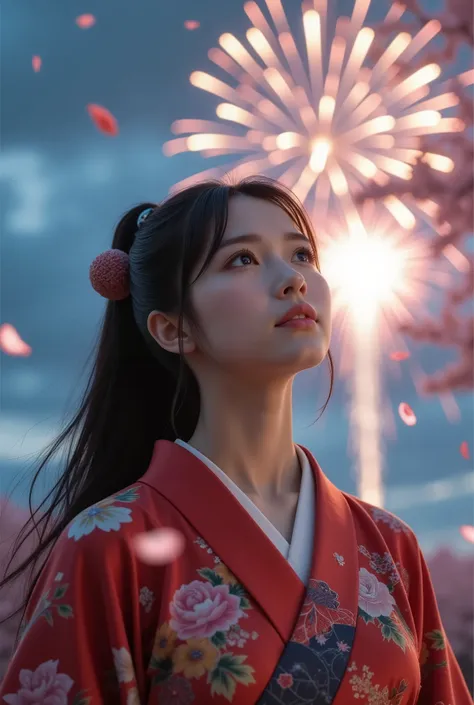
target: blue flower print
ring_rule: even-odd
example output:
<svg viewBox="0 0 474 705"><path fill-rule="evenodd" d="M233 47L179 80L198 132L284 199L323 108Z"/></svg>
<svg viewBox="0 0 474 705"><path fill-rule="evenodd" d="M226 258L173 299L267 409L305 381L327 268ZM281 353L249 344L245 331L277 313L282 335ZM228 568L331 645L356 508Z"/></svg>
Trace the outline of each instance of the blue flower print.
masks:
<svg viewBox="0 0 474 705"><path fill-rule="evenodd" d="M115 502L129 503L135 501L139 496L137 488L131 488L95 504L80 513L69 526L68 534L68 538L73 538L77 541L82 537L92 533L96 528L106 532L113 531L119 531L121 524L132 522L131 509L125 507L115 506Z"/></svg>

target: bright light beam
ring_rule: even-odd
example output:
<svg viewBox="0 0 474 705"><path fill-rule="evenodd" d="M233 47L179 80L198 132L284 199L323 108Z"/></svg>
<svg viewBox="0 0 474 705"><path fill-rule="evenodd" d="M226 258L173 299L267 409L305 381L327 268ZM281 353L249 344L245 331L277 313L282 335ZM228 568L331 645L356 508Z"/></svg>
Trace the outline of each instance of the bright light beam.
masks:
<svg viewBox="0 0 474 705"><path fill-rule="evenodd" d="M445 285L445 264L434 261L430 254L427 240L408 231L401 230L390 216L383 211L374 212L372 204L364 209L360 218L351 229L334 221L329 231L320 232L322 272L328 281L332 292L335 321L339 321L341 333L341 372L349 379L351 439L357 460L358 495L366 501L384 507L383 456L384 397L382 379L383 362L382 352L389 344L396 350L397 342L394 338L394 331L402 321L411 321L413 307L423 311L434 287Z"/></svg>

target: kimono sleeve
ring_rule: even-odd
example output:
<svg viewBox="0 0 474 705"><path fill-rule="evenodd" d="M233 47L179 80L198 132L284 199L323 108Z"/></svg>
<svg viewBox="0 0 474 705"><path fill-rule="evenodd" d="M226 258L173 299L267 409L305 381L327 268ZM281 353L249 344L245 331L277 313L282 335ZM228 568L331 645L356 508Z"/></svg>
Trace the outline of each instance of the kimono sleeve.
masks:
<svg viewBox="0 0 474 705"><path fill-rule="evenodd" d="M0 701L15 705L26 703L71 703L77 705L139 702L139 695L145 686L143 680L143 669L138 665L142 659L139 617L137 579L138 568L130 542L130 535L123 531L103 531L96 528L92 533L78 537L63 532L44 566L27 609L26 625L0 688Z"/></svg>
<svg viewBox="0 0 474 705"><path fill-rule="evenodd" d="M416 613L419 617L418 632L420 649L421 687L417 705L473 705L473 701L457 661L443 627L429 570L422 553L417 544L419 569L418 574L418 585L414 586L416 597Z"/></svg>

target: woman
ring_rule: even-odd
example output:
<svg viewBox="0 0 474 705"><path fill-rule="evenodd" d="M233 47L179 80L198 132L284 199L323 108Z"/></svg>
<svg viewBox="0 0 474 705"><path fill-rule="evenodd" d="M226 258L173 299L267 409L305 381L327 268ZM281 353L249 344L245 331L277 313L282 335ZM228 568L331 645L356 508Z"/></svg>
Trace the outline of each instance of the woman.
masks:
<svg viewBox="0 0 474 705"><path fill-rule="evenodd" d="M315 239L308 217L293 196L273 181L253 178L232 186L212 182L193 186L157 206L147 203L130 210L119 223L111 250L95 259L90 273L94 288L109 299L94 371L80 411L55 446L79 431L77 443L43 520L41 542L31 561L50 554L28 597L25 626L0 693L6 703L128 703L171 705L221 703L275 705L372 703L398 705L467 705L471 700L441 624L427 568L413 533L398 518L338 490L324 475L310 452L292 441L292 382L297 373L329 359L332 385L330 294L319 268ZM183 540L174 560L163 566L143 562L142 535L167 529Z"/></svg>

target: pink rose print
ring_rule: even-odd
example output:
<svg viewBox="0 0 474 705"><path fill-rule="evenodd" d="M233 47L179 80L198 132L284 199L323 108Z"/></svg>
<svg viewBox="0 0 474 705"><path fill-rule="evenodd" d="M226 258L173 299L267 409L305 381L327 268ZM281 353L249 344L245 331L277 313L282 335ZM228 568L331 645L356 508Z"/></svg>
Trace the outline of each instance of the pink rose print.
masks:
<svg viewBox="0 0 474 705"><path fill-rule="evenodd" d="M359 574L359 608L372 617L386 616L387 617L391 615L395 602L386 585L378 581L376 576L368 572L365 568L361 568Z"/></svg>
<svg viewBox="0 0 474 705"><path fill-rule="evenodd" d="M278 677L277 681L281 688L285 689L290 688L293 684L293 677L292 675L287 673L283 673Z"/></svg>
<svg viewBox="0 0 474 705"><path fill-rule="evenodd" d="M16 694L9 694L4 696L3 700L10 705L53 705L67 705L68 699L67 694L71 688L74 682L68 675L59 673L57 671L59 660L54 661L50 660L40 665L34 672L27 669L20 670L19 679L21 687Z"/></svg>
<svg viewBox="0 0 474 705"><path fill-rule="evenodd" d="M229 593L229 585L225 584L214 586L208 582L195 580L187 585L183 585L175 594L170 609L171 618L170 623L171 629L175 631L180 639L185 640L192 638L210 638L218 631L225 631L232 625L236 624L244 614L240 607L240 598Z"/></svg>

